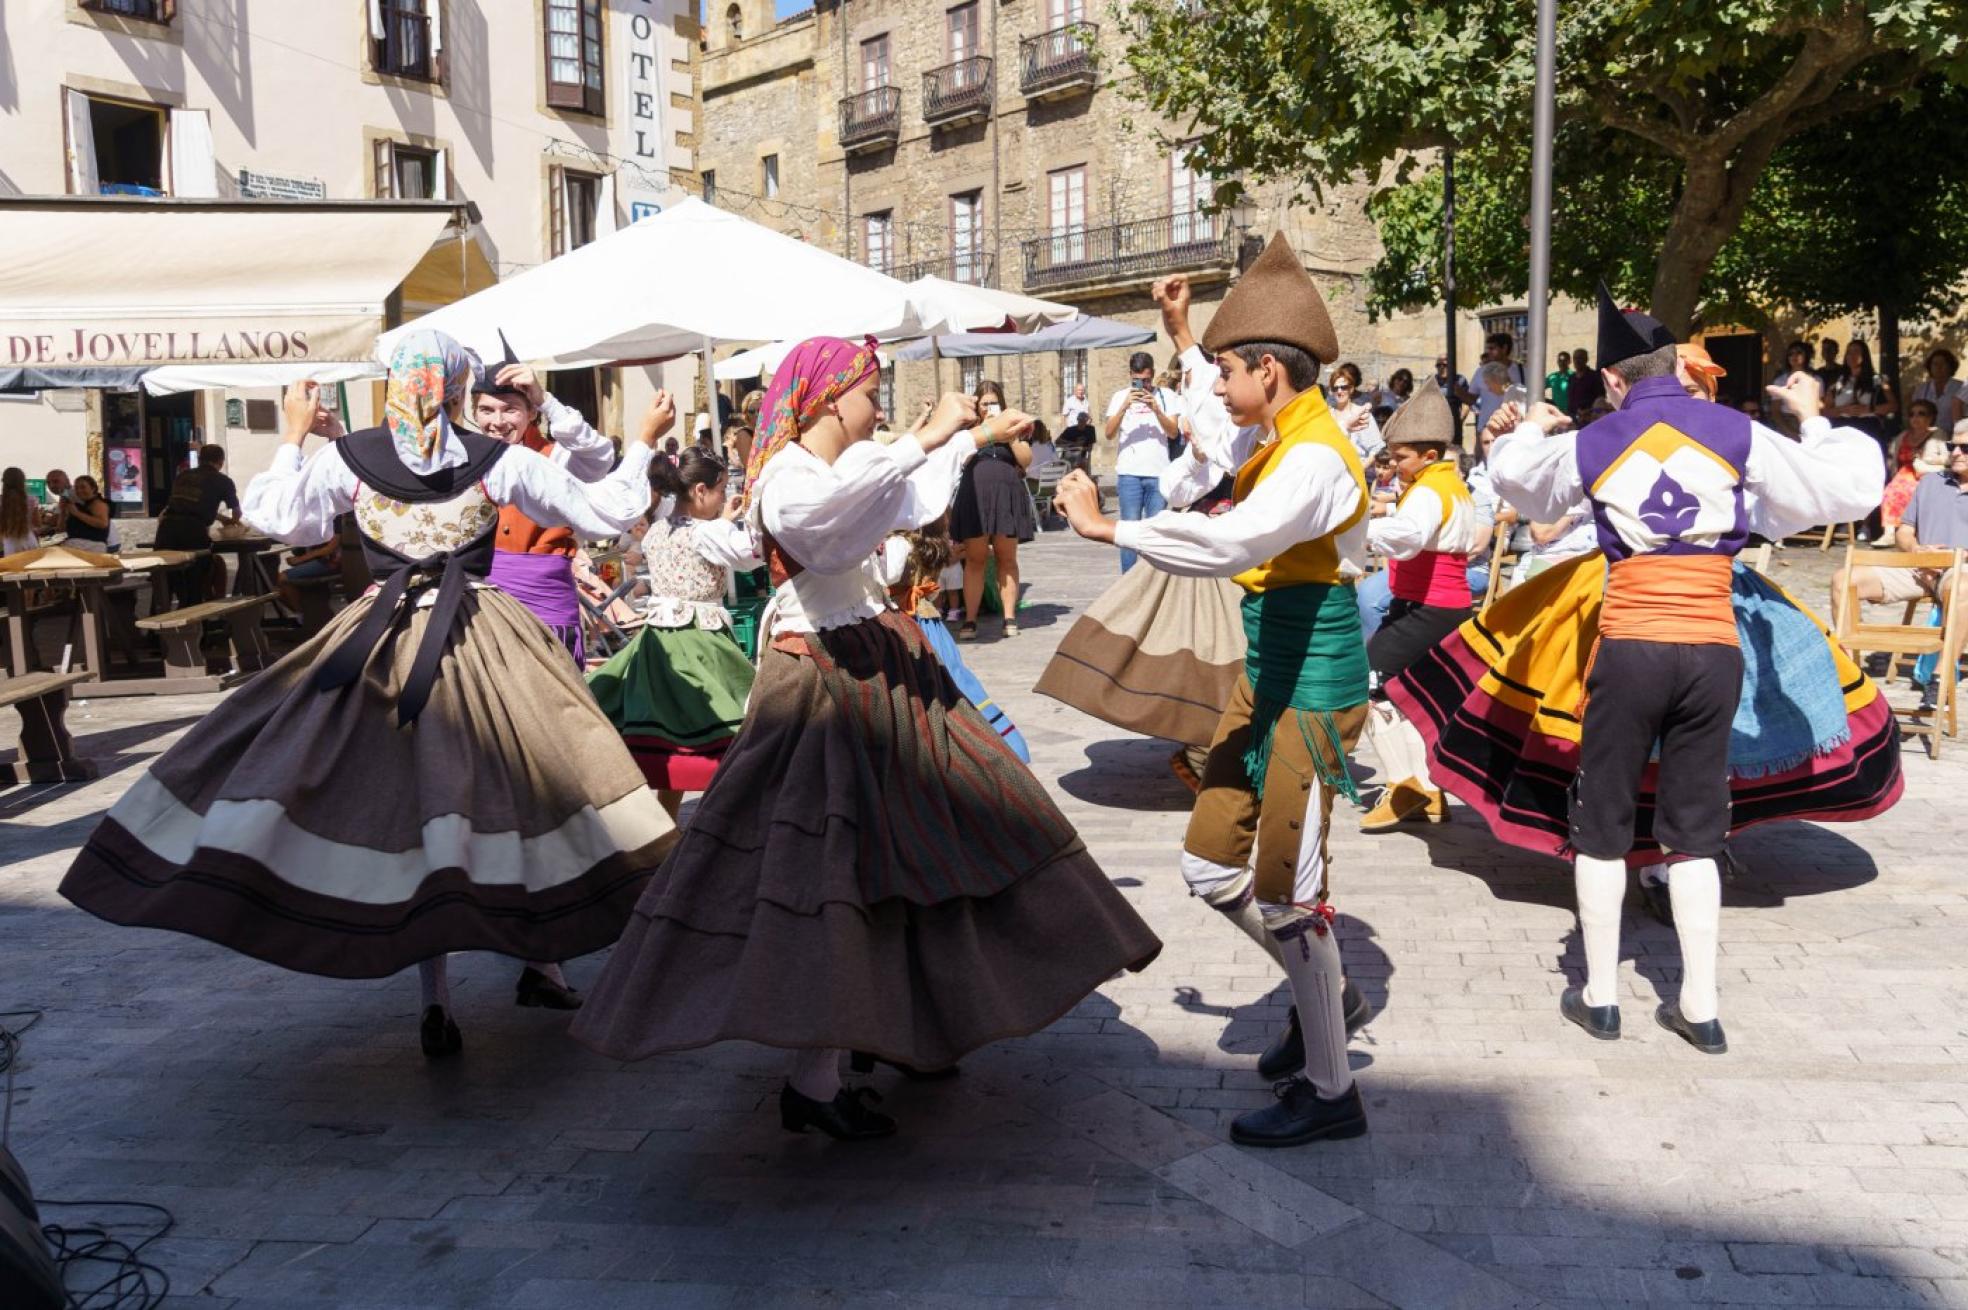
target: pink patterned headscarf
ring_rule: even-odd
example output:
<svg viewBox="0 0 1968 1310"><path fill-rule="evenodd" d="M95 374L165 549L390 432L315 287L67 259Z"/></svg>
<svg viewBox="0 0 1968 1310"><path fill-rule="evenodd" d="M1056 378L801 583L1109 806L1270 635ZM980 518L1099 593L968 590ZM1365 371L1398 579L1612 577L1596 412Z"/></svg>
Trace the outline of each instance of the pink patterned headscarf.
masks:
<svg viewBox="0 0 1968 1310"><path fill-rule="evenodd" d="M825 407L867 380L880 370L875 340L871 337L858 345L839 338L815 337L802 342L788 353L775 373L761 408L759 426L746 472L747 487L753 487L769 460L799 435L801 425L819 415Z"/></svg>
<svg viewBox="0 0 1968 1310"><path fill-rule="evenodd" d="M467 455L451 424L449 409L469 391L473 376L474 356L452 338L431 328L407 332L391 356L385 391L384 424L390 431L398 453L406 466L418 474L429 474L443 467L465 463Z"/></svg>

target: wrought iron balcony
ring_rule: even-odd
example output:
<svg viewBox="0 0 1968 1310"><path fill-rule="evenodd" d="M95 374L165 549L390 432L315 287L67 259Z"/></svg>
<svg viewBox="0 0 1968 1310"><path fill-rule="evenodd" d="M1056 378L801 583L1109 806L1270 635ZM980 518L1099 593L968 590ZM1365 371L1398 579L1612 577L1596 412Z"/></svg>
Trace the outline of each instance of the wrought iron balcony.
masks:
<svg viewBox="0 0 1968 1310"><path fill-rule="evenodd" d="M1078 95L1092 90L1097 82L1097 24L1079 21L1021 40L1020 90L1027 98L1040 100Z"/></svg>
<svg viewBox="0 0 1968 1310"><path fill-rule="evenodd" d="M878 150L894 146L899 139L901 118L901 91L895 86L879 86L840 100L840 139L843 149L851 153Z"/></svg>
<svg viewBox="0 0 1968 1310"><path fill-rule="evenodd" d="M988 116L993 94L993 59L986 56L973 56L924 73L923 116L925 123L934 126L951 126L981 120Z"/></svg>
<svg viewBox="0 0 1968 1310"><path fill-rule="evenodd" d="M934 276L965 284L990 287L997 287L995 259L989 252L978 251L969 253L946 254L926 257L898 267L892 275L903 281L911 281L924 276Z"/></svg>
<svg viewBox="0 0 1968 1310"><path fill-rule="evenodd" d="M1236 237L1222 218L1192 211L1049 235L1024 241L1024 289L1031 293L1068 287L1086 288L1142 283L1172 272L1232 271L1236 261Z"/></svg>

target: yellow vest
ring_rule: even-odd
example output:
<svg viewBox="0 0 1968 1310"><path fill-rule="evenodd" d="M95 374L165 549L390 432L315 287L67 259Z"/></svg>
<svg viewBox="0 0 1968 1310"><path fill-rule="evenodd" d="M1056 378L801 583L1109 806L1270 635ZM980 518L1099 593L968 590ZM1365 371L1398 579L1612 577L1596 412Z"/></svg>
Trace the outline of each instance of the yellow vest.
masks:
<svg viewBox="0 0 1968 1310"><path fill-rule="evenodd" d="M1431 463L1412 484L1401 492L1396 504L1400 505L1416 487L1427 486L1441 499L1443 514L1442 524L1446 526L1458 503L1473 504L1471 495L1452 458Z"/></svg>
<svg viewBox="0 0 1968 1310"><path fill-rule="evenodd" d="M1235 576L1234 583L1252 593L1311 583L1335 584L1342 581L1336 537L1362 521L1368 504L1365 475L1355 447L1341 432L1318 387L1300 393L1279 412L1275 425L1275 439L1258 449L1237 473L1233 486L1233 500L1241 504L1262 481L1272 474L1292 450L1305 445L1324 445L1340 456L1358 492L1358 507L1333 533L1296 544L1261 564Z"/></svg>

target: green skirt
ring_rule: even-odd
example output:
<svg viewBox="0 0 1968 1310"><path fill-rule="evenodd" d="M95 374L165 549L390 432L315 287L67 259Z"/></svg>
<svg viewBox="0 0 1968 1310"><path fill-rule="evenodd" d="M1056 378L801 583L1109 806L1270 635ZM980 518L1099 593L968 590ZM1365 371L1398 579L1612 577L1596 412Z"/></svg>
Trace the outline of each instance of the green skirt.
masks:
<svg viewBox="0 0 1968 1310"><path fill-rule="evenodd" d="M731 633L720 629L645 627L628 646L589 675L589 686L602 711L623 738L651 786L669 790L698 791L706 787L720 757L741 726L755 671Z"/></svg>

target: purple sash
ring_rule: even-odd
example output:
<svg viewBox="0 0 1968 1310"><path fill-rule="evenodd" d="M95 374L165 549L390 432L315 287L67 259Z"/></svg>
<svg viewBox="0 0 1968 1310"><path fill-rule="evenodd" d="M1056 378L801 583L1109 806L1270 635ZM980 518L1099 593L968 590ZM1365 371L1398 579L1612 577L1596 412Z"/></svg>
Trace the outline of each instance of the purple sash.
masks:
<svg viewBox="0 0 1968 1310"><path fill-rule="evenodd" d="M573 656L579 668L586 668L580 607L571 558L557 554L530 554L495 550L488 580L517 599L555 634Z"/></svg>

